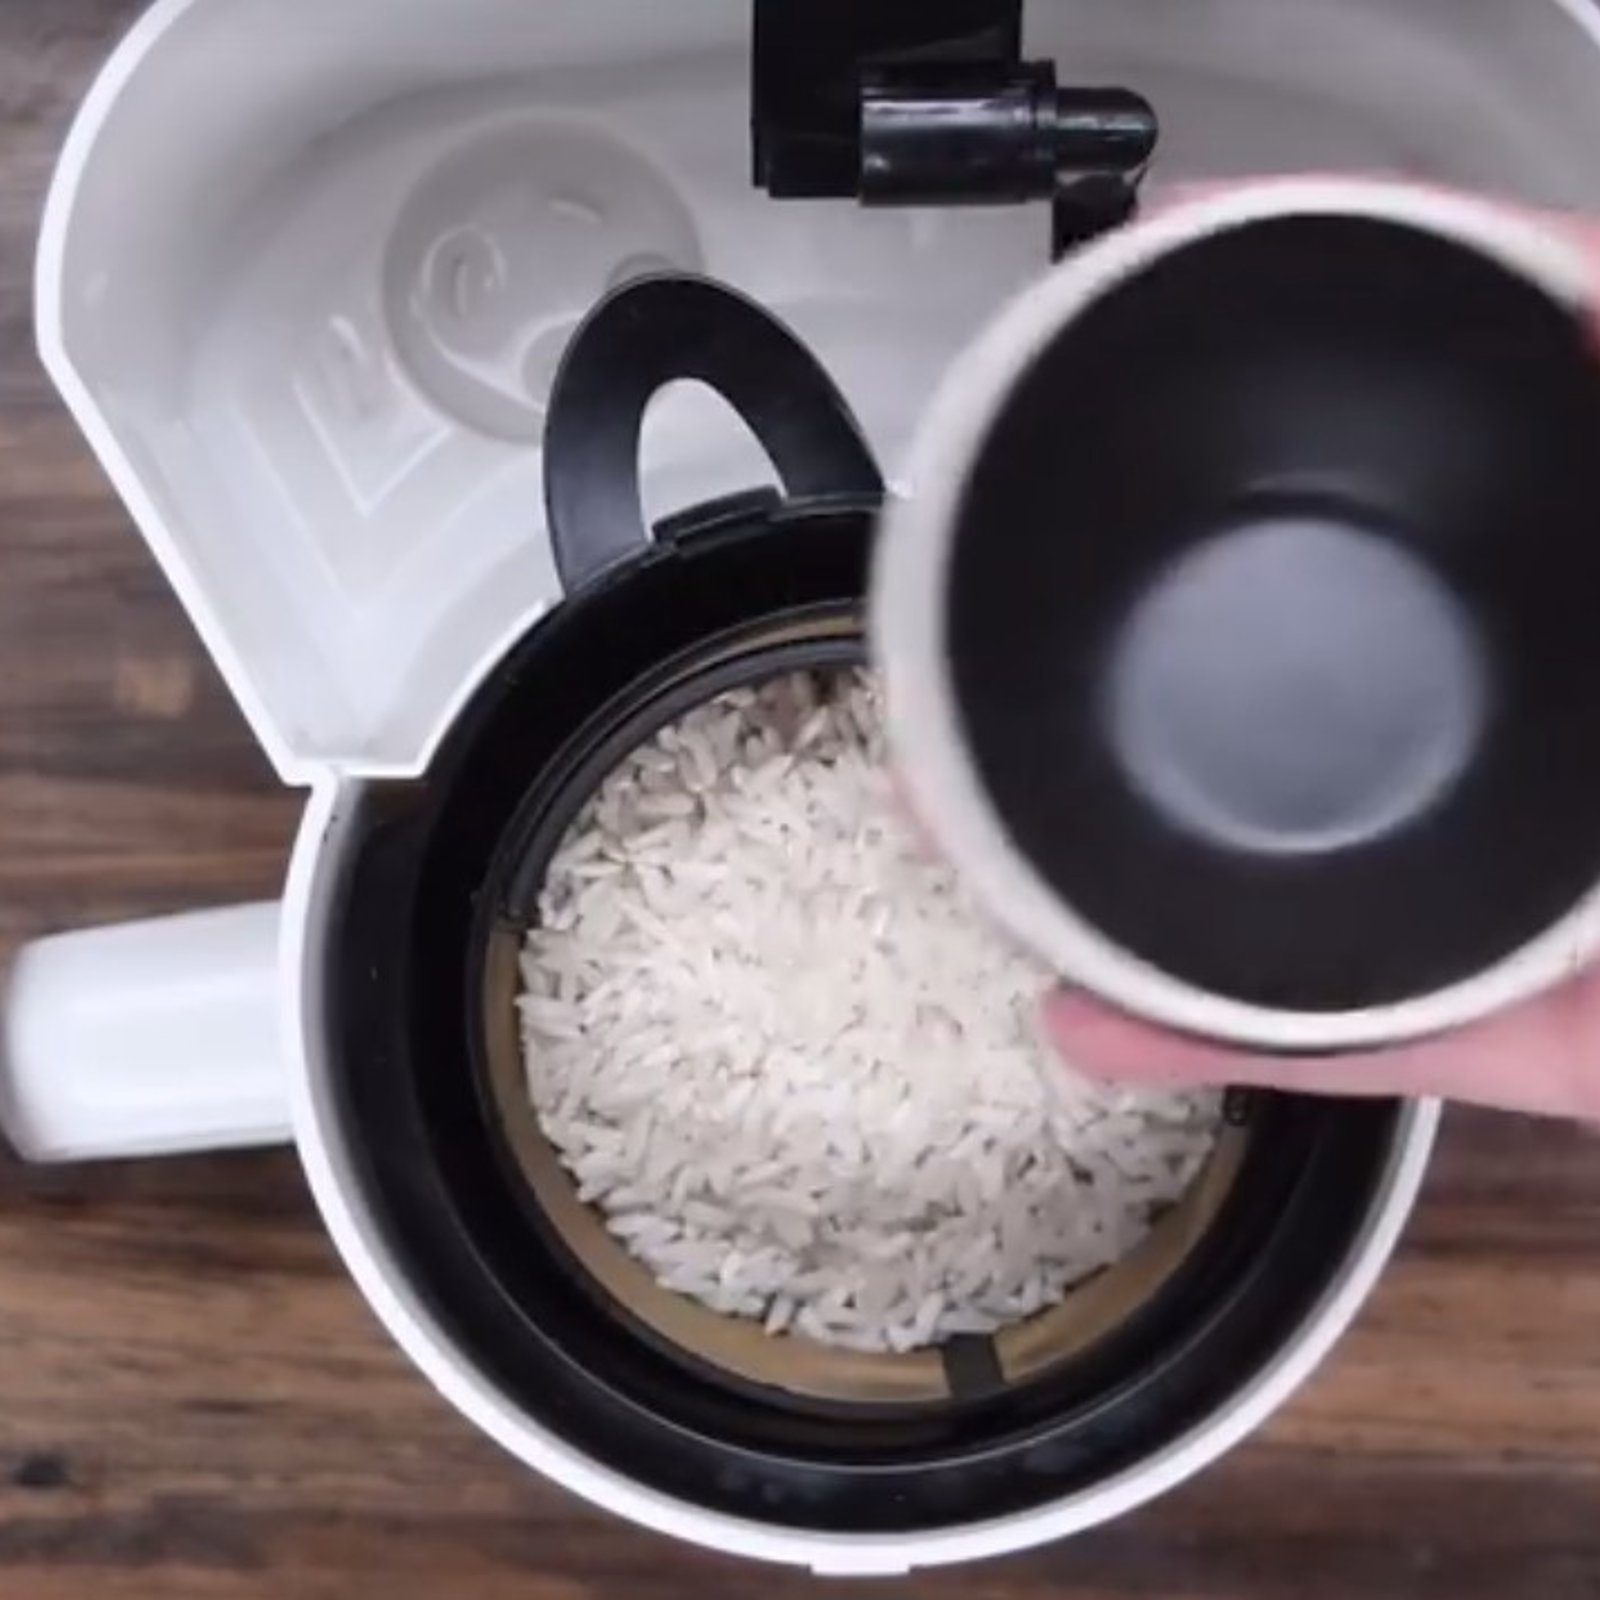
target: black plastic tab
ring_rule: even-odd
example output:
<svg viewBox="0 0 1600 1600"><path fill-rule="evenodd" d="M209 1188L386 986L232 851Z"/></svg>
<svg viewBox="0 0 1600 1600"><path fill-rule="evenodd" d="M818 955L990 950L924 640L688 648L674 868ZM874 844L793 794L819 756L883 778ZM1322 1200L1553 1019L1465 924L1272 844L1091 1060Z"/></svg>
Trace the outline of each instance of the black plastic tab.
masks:
<svg viewBox="0 0 1600 1600"><path fill-rule="evenodd" d="M640 498L639 432L652 396L672 380L698 380L714 390L741 416L769 456L788 499L878 497L883 481L854 416L827 372L790 330L759 305L725 286L691 275L666 274L630 281L601 301L572 337L553 384L544 438L544 478L548 523L557 571L568 594L610 567L647 549L651 541Z"/></svg>
<svg viewBox="0 0 1600 1600"><path fill-rule="evenodd" d="M754 179L774 198L854 197L871 206L991 205L1046 200L1052 204L1052 255L1128 219L1159 133L1154 110L1140 95L1121 87L1058 87L1054 62L1021 60L1020 7L1016 0L932 0L909 6L898 0L830 0L799 6L789 0L756 0L752 70Z"/></svg>

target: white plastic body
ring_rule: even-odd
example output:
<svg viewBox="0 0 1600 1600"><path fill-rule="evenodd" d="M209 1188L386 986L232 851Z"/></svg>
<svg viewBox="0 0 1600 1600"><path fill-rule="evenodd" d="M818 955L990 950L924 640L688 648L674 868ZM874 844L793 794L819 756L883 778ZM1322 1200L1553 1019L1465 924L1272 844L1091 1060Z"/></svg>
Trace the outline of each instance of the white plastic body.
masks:
<svg viewBox="0 0 1600 1600"><path fill-rule="evenodd" d="M323 995L325 912L344 864L343 820L368 779L422 773L452 717L517 635L559 596L542 525L538 440L544 391L567 330L608 282L663 262L707 270L779 310L837 374L891 473L945 365L984 319L1044 269L1047 221L1040 211L864 212L848 203L772 203L750 187L747 156L749 6L724 0L155 0L93 86L61 158L41 230L35 312L46 365L284 779L312 790L282 912L275 981L285 1087L297 1145L337 1247L388 1329L447 1398L521 1459L618 1514L704 1545L835 1572L889 1572L1023 1548L1105 1520L1172 1486L1245 1435L1295 1388L1341 1333L1387 1260L1424 1169L1437 1111L1418 1106L1341 1276L1274 1360L1192 1434L1113 1479L1028 1514L926 1535L848 1537L735 1521L649 1491L571 1450L466 1362L414 1295L363 1209L333 1097ZM1148 189L1261 172L1359 169L1495 190L1534 203L1600 208L1600 25L1586 0L1040 0L1026 12L1028 53L1058 58L1065 81L1130 83L1160 107L1163 145ZM7 1126L38 1153L119 1153L158 1147L116 1108L127 1084L59 1018L113 971L84 943L48 984L21 968L29 1044L5 1062ZM659 509L756 480L761 464L717 409L674 394L647 427L646 496ZM207 1115L177 1091L207 1057L181 1025L142 1054L161 1068L172 1144L248 1142L271 1118ZM156 931L150 958L117 949L172 999L187 942ZM237 1016L212 1035L257 1038L242 983Z"/></svg>
<svg viewBox="0 0 1600 1600"><path fill-rule="evenodd" d="M0 1110L10 1142L31 1161L62 1161L283 1143L290 1137L277 956L280 914L276 903L197 912L141 923L63 934L25 947L8 977L0 1020Z"/></svg>

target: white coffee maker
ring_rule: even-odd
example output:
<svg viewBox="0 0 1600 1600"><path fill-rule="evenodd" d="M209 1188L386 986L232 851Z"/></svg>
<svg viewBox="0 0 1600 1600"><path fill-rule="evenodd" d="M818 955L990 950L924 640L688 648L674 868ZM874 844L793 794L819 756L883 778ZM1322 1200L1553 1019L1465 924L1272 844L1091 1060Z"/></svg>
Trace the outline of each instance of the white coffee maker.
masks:
<svg viewBox="0 0 1600 1600"><path fill-rule="evenodd" d="M179 596L283 783L305 790L306 808L281 901L56 936L22 951L5 998L0 1120L22 1154L44 1162L295 1142L334 1242L383 1324L446 1397L518 1458L621 1516L711 1547L840 1573L890 1572L1023 1548L1104 1521L1181 1481L1259 1425L1325 1355L1378 1278L1426 1168L1437 1109L1407 1104L1331 1133L1313 1269L1284 1270L1287 1235L1228 1283L1256 1320L1193 1367L1164 1369L1181 1404L1110 1366L1094 1380L1069 1350L1019 1433L981 1412L982 1450L941 1435L936 1463L879 1417L835 1451L820 1423L766 1433L749 1387L688 1417L630 1355L602 1373L557 1337L570 1285L552 1276L518 1303L534 1344L472 1322L384 1187L380 1131L342 1079L351 977L341 958L358 859L397 803L429 788L519 653L573 605L544 521L542 440L552 385L573 330L609 288L662 270L710 274L779 315L831 372L895 489L904 446L941 371L986 318L1082 235L1177 187L1269 172L1362 171L1493 192L1530 205L1600 210L1600 10L1582 0L1045 0L964 8L1020 20L1026 56L1069 84L1117 86L1155 110L1158 144L1121 143L1134 100L1091 101L1112 141L1038 205L860 204L975 197L834 187L751 181L753 8L739 0L155 0L106 65L73 127L48 199L37 265L38 338L51 376ZM676 387L650 408L642 490L651 517L772 478L764 457L705 395ZM1140 1290L1093 1325L1107 1340L1185 1278L1187 1251L1232 1216L1222 1181L1196 1226ZM1219 1305L1200 1298L1163 1334L1166 1361ZM860 1485L903 1471L899 1500Z"/></svg>

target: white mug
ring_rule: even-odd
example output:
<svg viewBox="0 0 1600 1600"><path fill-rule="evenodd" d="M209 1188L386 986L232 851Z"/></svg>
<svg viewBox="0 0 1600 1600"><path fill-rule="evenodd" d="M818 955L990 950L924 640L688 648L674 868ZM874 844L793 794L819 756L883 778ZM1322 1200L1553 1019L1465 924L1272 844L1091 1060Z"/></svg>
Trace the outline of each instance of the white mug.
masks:
<svg viewBox="0 0 1600 1600"><path fill-rule="evenodd" d="M337 1062L326 1015L330 924L363 801L362 785L334 782L317 786L307 802L282 905L247 906L47 939L24 952L8 992L3 1086L5 1130L24 1155L41 1160L211 1149L293 1140L338 1253L389 1334L449 1403L520 1461L600 1507L645 1527L721 1551L839 1574L885 1574L1022 1550L1093 1527L1178 1485L1246 1436L1290 1395L1325 1356L1371 1291L1398 1239L1423 1177L1438 1115L1432 1103L1403 1108L1358 1230L1324 1289L1263 1364L1239 1375L1207 1413L1156 1451L1091 1485L1022 1512L901 1533L854 1533L734 1516L663 1491L572 1443L547 1416L510 1392L463 1346L417 1283L407 1254L374 1218L363 1173L363 1131L342 1114Z"/></svg>
<svg viewBox="0 0 1600 1600"><path fill-rule="evenodd" d="M1591 331L1595 267L1553 223L1474 197L1383 180L1307 178L1255 182L1185 200L1086 247L1013 302L948 370L913 443L906 493L892 502L876 551L871 632L887 686L891 746L915 811L997 921L1068 980L1162 1026L1263 1050L1324 1051L1393 1043L1461 1025L1558 982L1600 950L1600 732L1588 711L1600 666L1568 598L1590 583L1600 380Z"/></svg>

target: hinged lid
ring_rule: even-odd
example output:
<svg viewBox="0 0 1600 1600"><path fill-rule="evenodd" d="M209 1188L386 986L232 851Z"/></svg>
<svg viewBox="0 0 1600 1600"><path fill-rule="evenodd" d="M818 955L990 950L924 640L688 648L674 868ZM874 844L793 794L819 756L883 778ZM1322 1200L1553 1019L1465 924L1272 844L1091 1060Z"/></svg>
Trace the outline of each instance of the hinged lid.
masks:
<svg viewBox="0 0 1600 1600"><path fill-rule="evenodd" d="M1020 211L861 212L851 201L775 204L750 183L750 10L735 0L349 0L287 12L281 0L155 0L96 82L69 139L48 203L39 256L37 323L45 361L284 778L421 771L449 718L510 640L559 595L542 529L539 453L543 397L572 325L614 281L663 264L701 270L743 289L789 322L837 378L888 470L947 361L989 311L1040 270L1038 222ZM1146 0L1057 0L1027 9L1028 53L1057 61L1066 82L1134 84L1160 108L1165 132L1153 181L1310 167L1394 170L1600 209L1600 61L1594 9L1545 0L1488 0L1465 19L1456 0L1224 0L1190 9ZM669 405L647 431L646 494L655 513L761 480L757 453L706 407Z"/></svg>
<svg viewBox="0 0 1600 1600"><path fill-rule="evenodd" d="M40 250L39 322L46 361L285 779L329 767L372 775L419 771L451 715L507 644L560 595L543 530L539 448L548 386L571 329L610 285L645 270L703 268L743 285L819 345L879 440L908 431L917 400L999 290L1021 281L1038 247L1014 219L863 217L849 203L780 208L748 184L746 15L726 0L674 0L672 7L479 0L348 0L306 29L288 28L277 0L161 0L134 30L91 93L59 168ZM644 465L652 512L769 479L762 457L708 398L676 398L651 417ZM933 289L908 305L898 286L917 279Z"/></svg>

